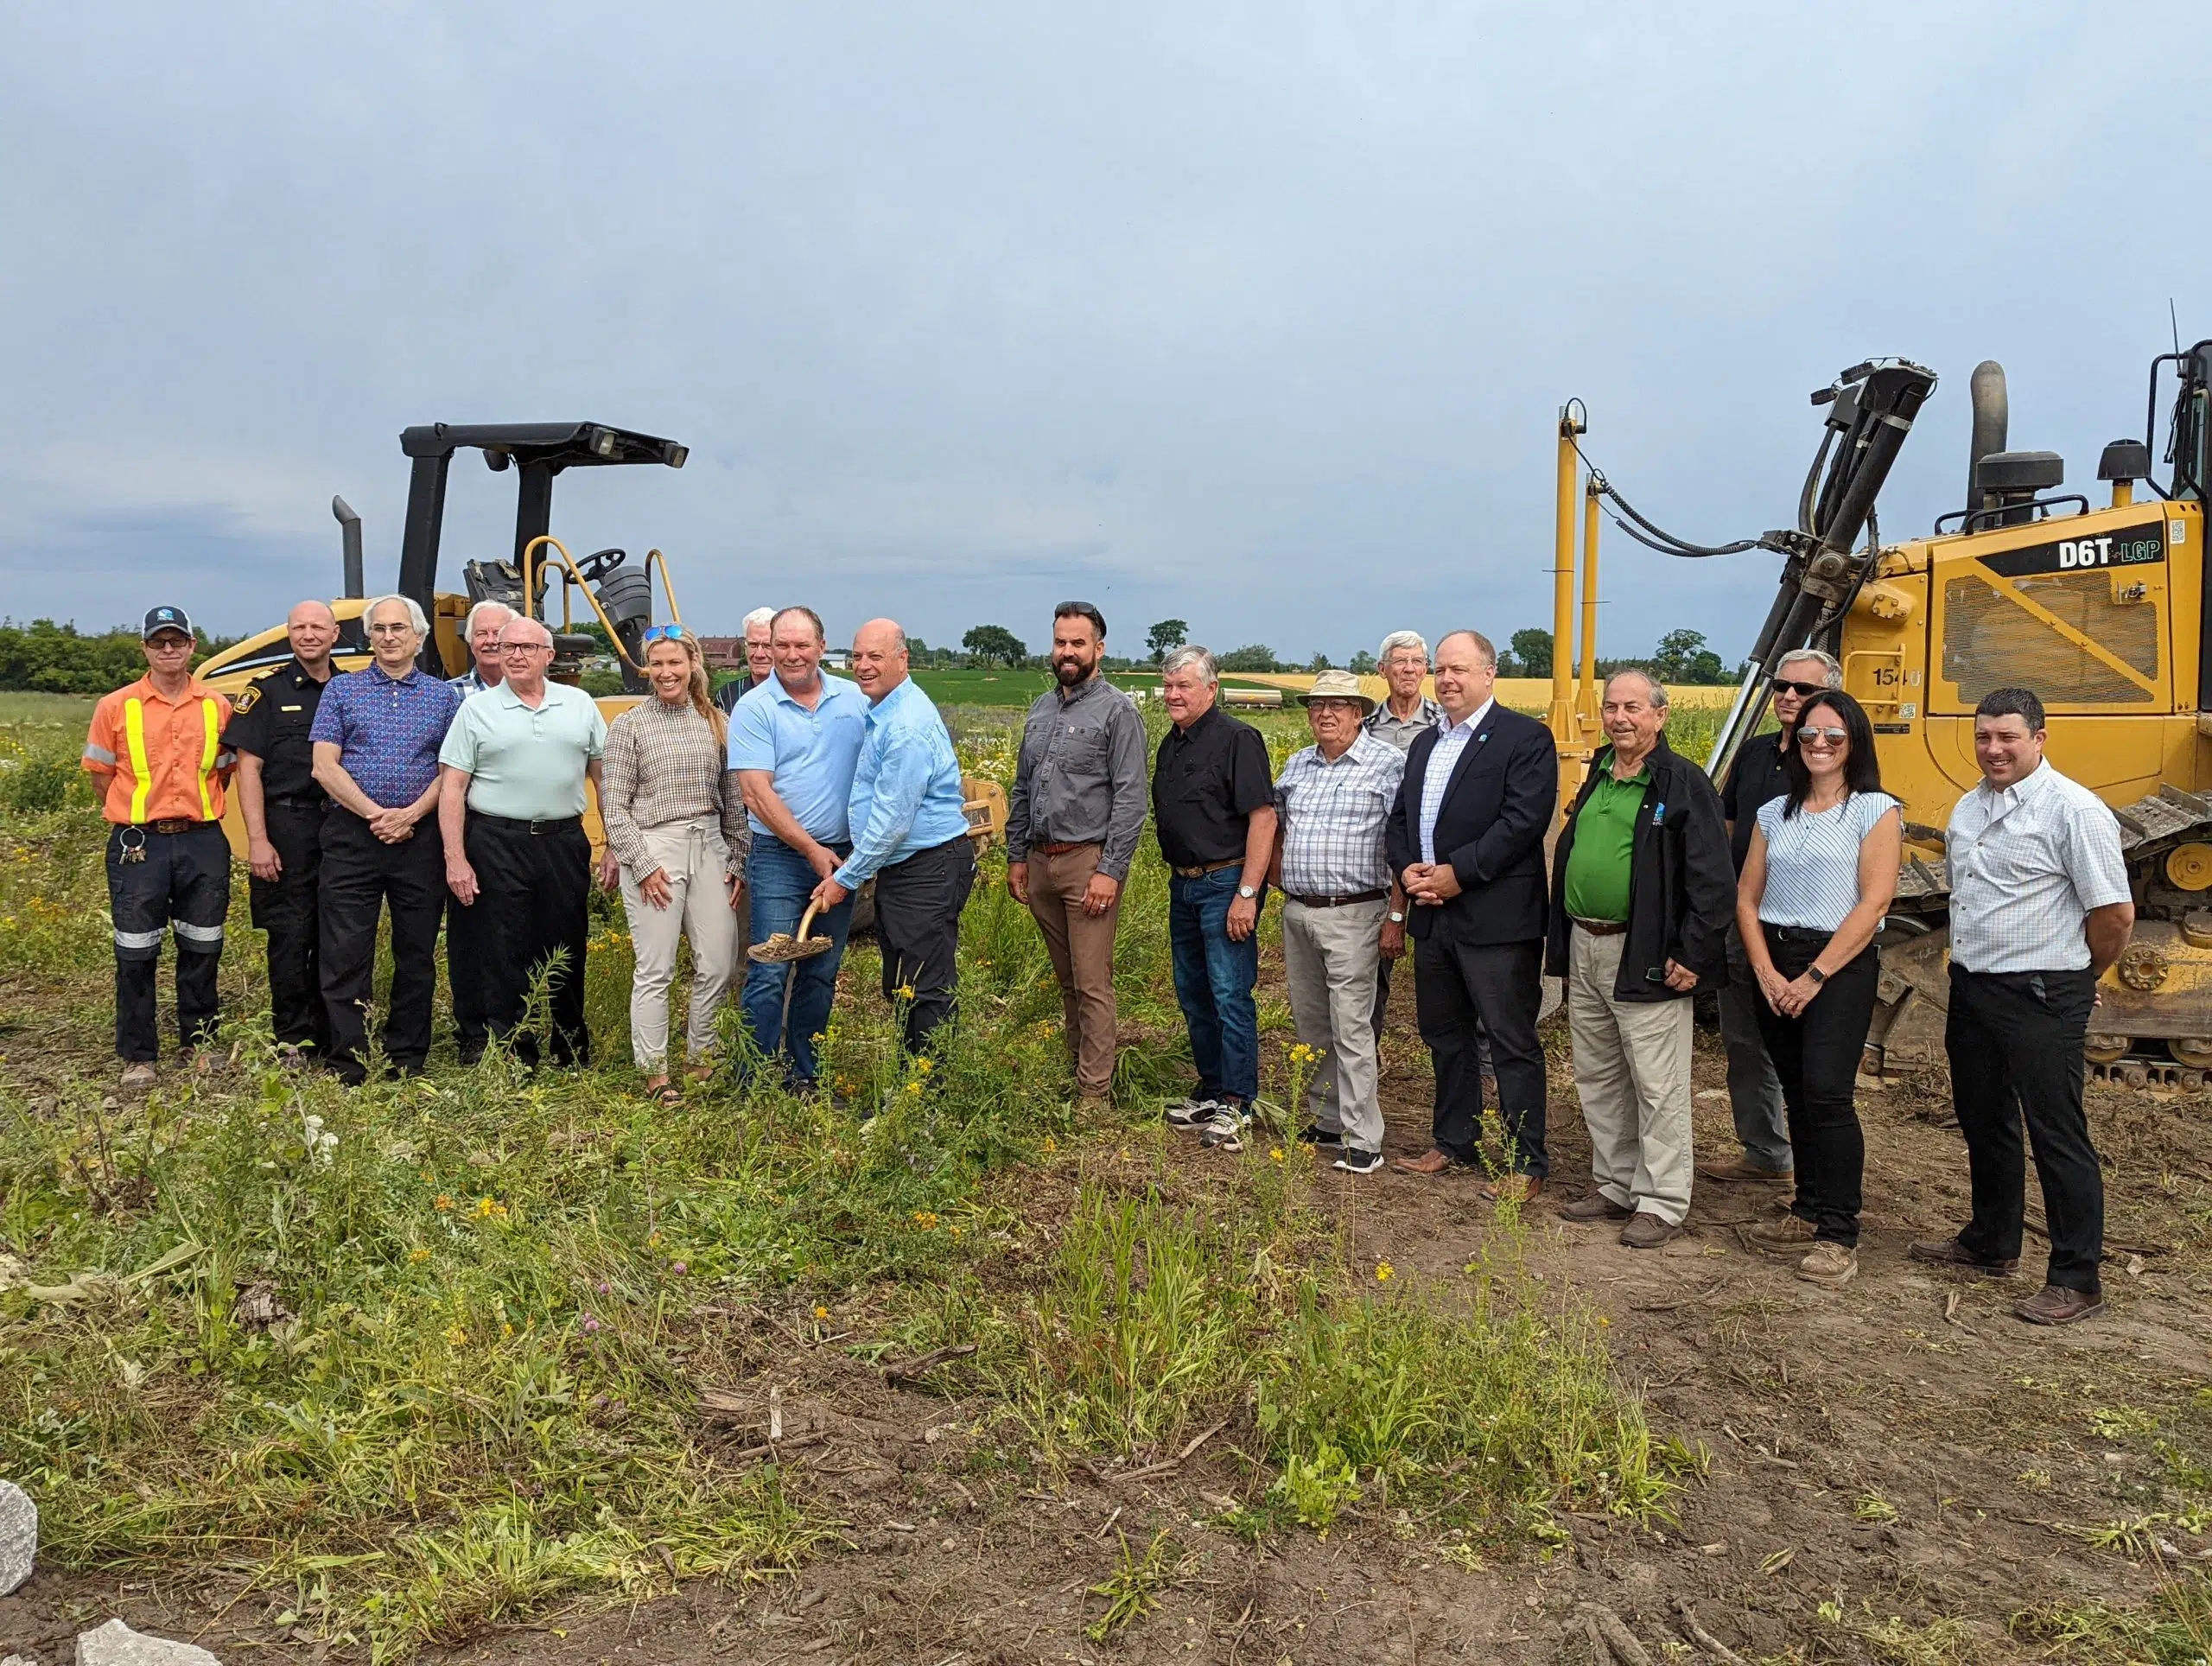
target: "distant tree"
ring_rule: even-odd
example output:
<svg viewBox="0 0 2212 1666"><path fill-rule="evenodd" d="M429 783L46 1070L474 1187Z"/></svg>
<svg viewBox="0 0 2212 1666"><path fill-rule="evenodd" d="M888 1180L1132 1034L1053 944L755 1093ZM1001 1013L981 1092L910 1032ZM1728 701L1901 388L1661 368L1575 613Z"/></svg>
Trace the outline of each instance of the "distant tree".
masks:
<svg viewBox="0 0 2212 1666"><path fill-rule="evenodd" d="M99 634L81 634L73 622L61 623L41 618L24 626L11 620L0 620L0 690L101 695L144 676L146 668L137 629L119 628ZM235 642L238 639L201 634L194 658L195 665Z"/></svg>
<svg viewBox="0 0 2212 1666"><path fill-rule="evenodd" d="M1649 664L1650 671L1662 682L1695 685L1726 683L1728 679L1727 669L1719 655L1707 647L1704 633L1683 627L1663 635Z"/></svg>
<svg viewBox="0 0 2212 1666"><path fill-rule="evenodd" d="M1308 671L1317 674L1332 669L1330 660L1325 652L1317 652L1313 657L1306 668Z"/></svg>
<svg viewBox="0 0 2212 1666"><path fill-rule="evenodd" d="M1168 652L1185 644L1188 639L1188 622L1179 619L1170 619L1154 623L1147 633L1147 645L1154 663L1161 661Z"/></svg>
<svg viewBox="0 0 2212 1666"><path fill-rule="evenodd" d="M1356 674L1363 676L1375 674L1378 669L1378 663L1374 654L1365 650L1361 650L1351 657L1347 668Z"/></svg>
<svg viewBox="0 0 2212 1666"><path fill-rule="evenodd" d="M963 639L963 647L982 663L1001 662L1009 666L1020 665L1028 656L1026 645L1007 628L995 625L980 625L968 629Z"/></svg>
<svg viewBox="0 0 2212 1666"><path fill-rule="evenodd" d="M1263 645L1247 645L1217 656L1217 665L1221 671L1240 672L1272 672L1281 669L1272 650Z"/></svg>
<svg viewBox="0 0 2212 1666"><path fill-rule="evenodd" d="M1510 652L1516 674L1529 677L1548 677L1553 675L1553 637L1548 631L1531 627L1515 632L1510 639Z"/></svg>

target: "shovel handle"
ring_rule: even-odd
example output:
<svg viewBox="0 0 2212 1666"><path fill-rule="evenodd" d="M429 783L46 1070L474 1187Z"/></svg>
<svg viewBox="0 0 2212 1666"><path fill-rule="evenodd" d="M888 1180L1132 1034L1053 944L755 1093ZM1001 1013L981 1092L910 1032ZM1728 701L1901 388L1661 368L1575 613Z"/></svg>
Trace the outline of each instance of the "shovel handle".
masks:
<svg viewBox="0 0 2212 1666"><path fill-rule="evenodd" d="M810 902L804 912L794 934L794 941L803 943L808 939L810 929L819 911L819 902Z"/></svg>

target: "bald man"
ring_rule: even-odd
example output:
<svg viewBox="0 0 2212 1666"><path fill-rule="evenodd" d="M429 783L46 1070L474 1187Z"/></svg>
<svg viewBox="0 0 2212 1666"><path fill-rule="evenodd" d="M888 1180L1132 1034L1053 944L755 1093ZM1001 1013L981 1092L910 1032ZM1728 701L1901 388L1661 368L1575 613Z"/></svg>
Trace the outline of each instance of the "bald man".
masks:
<svg viewBox="0 0 2212 1666"><path fill-rule="evenodd" d="M325 687L333 675L332 652L339 636L339 621L325 602L304 600L292 608L286 622L290 658L257 677L238 697L225 737L238 754L237 792L248 838L251 924L265 932L272 1032L287 1057L329 1055L330 1038L326 1008L321 996L319 960L321 846L327 797L315 778L310 733Z"/></svg>
<svg viewBox="0 0 2212 1666"><path fill-rule="evenodd" d="M850 664L853 679L870 704L848 806L852 850L835 872L817 884L813 897L827 912L871 878L876 881L875 904L884 995L899 1011L906 1049L919 1052L955 1014L959 919L975 879L976 860L964 811L959 767L949 733L934 704L911 679L906 639L895 621L879 618L855 633Z"/></svg>

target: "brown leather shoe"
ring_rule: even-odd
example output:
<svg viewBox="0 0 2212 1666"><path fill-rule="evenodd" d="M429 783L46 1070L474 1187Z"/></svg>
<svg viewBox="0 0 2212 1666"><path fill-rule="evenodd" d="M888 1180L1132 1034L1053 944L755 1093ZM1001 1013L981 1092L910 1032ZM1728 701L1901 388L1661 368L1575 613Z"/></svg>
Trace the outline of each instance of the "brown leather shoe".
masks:
<svg viewBox="0 0 2212 1666"><path fill-rule="evenodd" d="M1484 1104L1495 1106L1501 1103L1497 1079L1494 1074L1485 1074L1480 1078L1480 1091Z"/></svg>
<svg viewBox="0 0 2212 1666"><path fill-rule="evenodd" d="M2014 1306L2015 1316L2029 1323L2045 1326L2060 1326L2082 1321L2103 1313L2106 1305L2103 1300L2069 1288L2047 1284L2037 1294Z"/></svg>
<svg viewBox="0 0 2212 1666"><path fill-rule="evenodd" d="M1629 1220L1636 1211L1615 1202L1600 1192L1593 1192L1590 1197L1560 1206L1557 1213L1562 1220L1580 1223Z"/></svg>
<svg viewBox="0 0 2212 1666"><path fill-rule="evenodd" d="M1993 1278L2009 1278L2017 1275L2018 1259L1987 1259L1974 1254L1955 1236L1943 1240L1915 1240L1909 1244L1908 1256L1911 1260Z"/></svg>
<svg viewBox="0 0 2212 1666"><path fill-rule="evenodd" d="M1433 1148L1418 1158L1393 1160L1392 1167L1398 1172L1416 1176L1432 1177L1466 1167L1440 1149Z"/></svg>
<svg viewBox="0 0 2212 1666"><path fill-rule="evenodd" d="M1479 1191L1483 1198L1494 1202L1527 1203L1535 1199L1542 1189L1543 1182L1540 1177L1516 1173L1503 1176L1482 1186Z"/></svg>
<svg viewBox="0 0 2212 1666"><path fill-rule="evenodd" d="M1783 1213L1754 1224L1746 1230L1745 1237L1755 1248L1773 1252L1799 1252L1808 1248L1816 1238L1817 1230L1813 1224L1792 1214Z"/></svg>
<svg viewBox="0 0 2212 1666"><path fill-rule="evenodd" d="M1643 1250L1661 1248L1681 1232L1681 1228L1649 1211L1638 1211L1619 1234L1619 1242L1625 1247Z"/></svg>
<svg viewBox="0 0 2212 1666"><path fill-rule="evenodd" d="M1753 1183L1778 1184L1794 1181L1794 1171L1769 1169L1751 1162L1748 1157L1739 1157L1695 1166L1696 1178L1720 1183L1750 1182Z"/></svg>

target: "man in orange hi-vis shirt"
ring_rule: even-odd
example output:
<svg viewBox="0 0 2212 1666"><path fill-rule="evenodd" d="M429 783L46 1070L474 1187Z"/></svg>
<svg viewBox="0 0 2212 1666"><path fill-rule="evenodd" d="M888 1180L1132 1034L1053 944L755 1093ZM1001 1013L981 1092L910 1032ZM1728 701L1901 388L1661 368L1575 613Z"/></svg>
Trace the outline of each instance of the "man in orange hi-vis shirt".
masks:
<svg viewBox="0 0 2212 1666"><path fill-rule="evenodd" d="M177 1008L181 1046L188 1056L213 1041L217 1021L217 975L230 890L230 850L220 824L233 757L221 737L232 713L228 700L191 677L194 626L181 608L158 606L146 614L141 635L149 671L144 677L100 699L83 754L84 767L105 783L104 816L111 825L107 864L116 960L116 1035L124 1089L143 1089L154 1084L159 1049L156 1006L157 967L163 935L174 925L177 952Z"/></svg>

